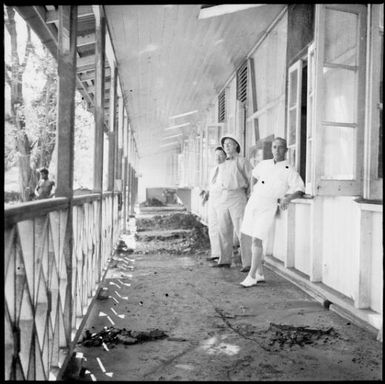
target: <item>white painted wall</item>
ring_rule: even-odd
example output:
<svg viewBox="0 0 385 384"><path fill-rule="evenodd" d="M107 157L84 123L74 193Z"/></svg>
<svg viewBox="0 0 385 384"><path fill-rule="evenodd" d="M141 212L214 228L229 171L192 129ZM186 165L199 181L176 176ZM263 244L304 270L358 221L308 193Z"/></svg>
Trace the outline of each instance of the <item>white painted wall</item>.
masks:
<svg viewBox="0 0 385 384"><path fill-rule="evenodd" d="M323 200L323 211L322 242L324 247L323 254L322 274L324 284L332 288L353 299L354 288L355 260L351 259L354 257L354 241L356 234L354 225L357 221L357 212L353 204L353 197L328 197Z"/></svg>
<svg viewBox="0 0 385 384"><path fill-rule="evenodd" d="M373 212L372 219L371 254L372 260L371 264L370 285L371 290L370 299L370 307L377 312L383 314L383 248L383 244L382 221L383 217L382 213L378 212Z"/></svg>
<svg viewBox="0 0 385 384"><path fill-rule="evenodd" d="M274 236L273 245L273 250L272 255L277 259L283 262L286 258L286 241L285 243L286 235L286 227L285 218L286 212L282 212L280 216L276 218L273 230L269 234L269 236Z"/></svg>
<svg viewBox="0 0 385 384"><path fill-rule="evenodd" d="M310 274L310 208L310 204L305 204L295 203L295 238L294 267L298 270L304 273L309 276Z"/></svg>
<svg viewBox="0 0 385 384"><path fill-rule="evenodd" d="M169 157L169 153L161 153L156 155L140 158L140 164L139 173L143 176L139 178L138 191L138 202L140 203L146 200L146 188L153 187L166 187L175 188L175 185L168 185L168 180L170 179L168 176L167 158Z"/></svg>

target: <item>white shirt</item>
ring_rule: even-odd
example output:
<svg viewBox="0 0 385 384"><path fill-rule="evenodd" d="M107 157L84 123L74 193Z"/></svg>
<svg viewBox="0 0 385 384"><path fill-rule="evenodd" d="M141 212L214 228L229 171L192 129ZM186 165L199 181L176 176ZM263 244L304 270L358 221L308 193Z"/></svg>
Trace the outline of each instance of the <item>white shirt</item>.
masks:
<svg viewBox="0 0 385 384"><path fill-rule="evenodd" d="M252 171L252 176L258 180L253 189L253 194L258 196L276 200L276 199L281 198L286 194L291 194L298 191L305 192L304 182L296 170L285 160L275 163L274 159L262 160Z"/></svg>
<svg viewBox="0 0 385 384"><path fill-rule="evenodd" d="M218 182L218 172L219 164L217 165L211 169L209 179L209 186L208 188L210 192L211 193L220 191L222 189L220 184Z"/></svg>
<svg viewBox="0 0 385 384"><path fill-rule="evenodd" d="M237 190L243 188L248 188L252 169L252 167L249 161L243 157L238 156L240 155L236 155L232 158L229 158L219 165L218 180L223 189L230 190Z"/></svg>

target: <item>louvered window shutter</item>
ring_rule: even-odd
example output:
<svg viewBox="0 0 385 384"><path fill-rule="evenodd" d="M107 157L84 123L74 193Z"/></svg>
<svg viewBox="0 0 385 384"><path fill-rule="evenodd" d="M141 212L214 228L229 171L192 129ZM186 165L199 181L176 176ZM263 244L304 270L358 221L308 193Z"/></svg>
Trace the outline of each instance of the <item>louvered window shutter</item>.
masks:
<svg viewBox="0 0 385 384"><path fill-rule="evenodd" d="M225 94L225 90L224 90L219 94L218 99L218 122L220 123L225 121L226 115L226 105Z"/></svg>
<svg viewBox="0 0 385 384"><path fill-rule="evenodd" d="M246 102L247 100L247 61L238 69L237 74L237 100L238 100L242 103Z"/></svg>

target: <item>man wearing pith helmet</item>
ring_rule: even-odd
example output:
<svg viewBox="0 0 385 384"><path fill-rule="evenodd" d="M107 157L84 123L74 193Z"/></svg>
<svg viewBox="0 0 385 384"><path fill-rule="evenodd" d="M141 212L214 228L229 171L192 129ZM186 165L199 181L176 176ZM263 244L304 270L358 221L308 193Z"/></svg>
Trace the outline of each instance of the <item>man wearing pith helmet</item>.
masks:
<svg viewBox="0 0 385 384"><path fill-rule="evenodd" d="M251 246L247 239L247 236L241 237L240 229L249 191L252 167L249 161L240 155L241 148L238 139L231 134L227 134L221 138L221 144L226 154L226 160L218 167L218 182L221 186L222 191L219 204L218 215L218 231L220 243L220 257L217 264L212 267L230 267L233 250L233 233L235 233L240 242L240 248L242 263L242 267L241 271L246 272L250 269L251 257Z"/></svg>

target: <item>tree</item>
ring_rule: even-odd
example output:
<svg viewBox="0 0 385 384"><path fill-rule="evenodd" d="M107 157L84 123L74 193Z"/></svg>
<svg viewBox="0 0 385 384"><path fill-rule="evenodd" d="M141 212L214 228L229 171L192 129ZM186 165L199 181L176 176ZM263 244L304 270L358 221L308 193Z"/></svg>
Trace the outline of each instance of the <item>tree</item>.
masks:
<svg viewBox="0 0 385 384"><path fill-rule="evenodd" d="M5 117L6 122L11 123L14 149L7 148L10 157L14 157L18 163L19 173L19 190L22 202L33 199L33 194L38 178L36 169L42 166L49 167L55 143L56 119L56 103L57 77L56 62L44 46L42 55L37 54L36 50L31 38L31 28L26 24L27 35L22 61L19 56L18 31L14 9L10 6L4 6L4 16L5 26L9 34L10 40L11 63L5 63L5 80L10 88L10 98L11 106L9 115ZM31 61L32 55L35 59L37 70L45 74L45 83L43 89L35 95L31 105L27 105L24 95L25 78L23 79L27 66Z"/></svg>

